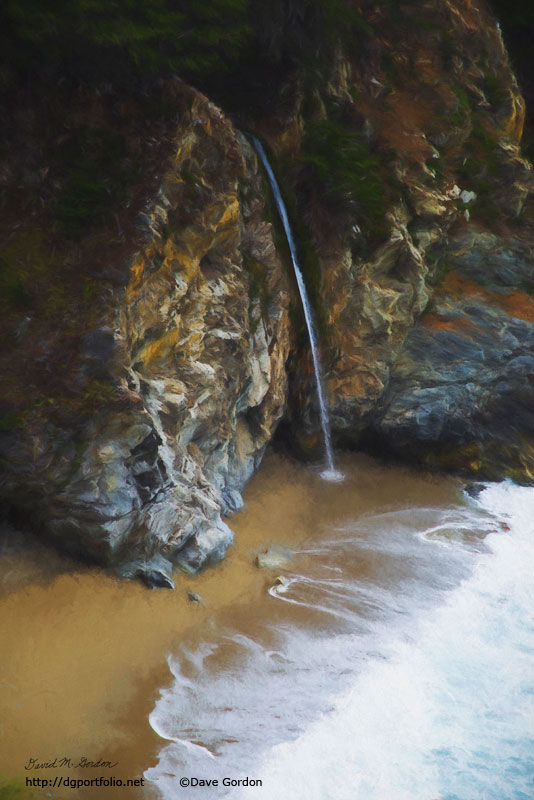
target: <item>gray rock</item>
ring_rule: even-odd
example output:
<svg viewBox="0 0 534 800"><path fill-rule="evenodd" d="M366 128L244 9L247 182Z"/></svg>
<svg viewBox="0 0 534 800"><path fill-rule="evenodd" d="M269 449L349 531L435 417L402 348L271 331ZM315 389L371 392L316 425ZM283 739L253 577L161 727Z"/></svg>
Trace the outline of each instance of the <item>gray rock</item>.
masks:
<svg viewBox="0 0 534 800"><path fill-rule="evenodd" d="M445 464L467 472L474 471L481 476L499 478L510 473L516 480L524 480L532 470L529 445L534 427L534 408L532 402L532 377L534 373L534 324L527 319L511 316L506 305L507 293L502 289L497 293L465 283L469 290L465 295L438 290L431 325L421 325L409 333L397 361L393 367L387 389L372 415L373 430L381 444L402 456L437 465ZM471 281L480 254L475 252L470 260L464 252L461 264L467 263ZM493 249L497 259L498 241L494 235L482 240ZM485 263L488 278L497 280L498 270Z"/></svg>
<svg viewBox="0 0 534 800"><path fill-rule="evenodd" d="M95 295L95 328L80 331L78 352L72 354L73 372L64 376L69 397L72 384L88 402L87 413L66 415L57 425L42 412L31 430L14 425L0 432L0 457L8 469L0 477L0 497L11 504L25 509L60 546L97 561L129 577L139 577L152 586L171 586L171 570L154 564L160 553L191 572L221 560L234 537L220 516L242 508L241 491L257 465L285 409L287 393L286 363L289 350L289 296L287 275L274 245L272 227L266 220L263 180L251 145L236 132L230 120L202 95L182 83L173 87L180 120L175 143L176 159L138 218L145 235L133 260L128 287ZM48 331L42 333L38 356L47 372L64 360L59 327L47 341ZM183 177L183 171L200 175L202 189L193 191ZM262 292L251 293L250 259L256 266L254 290L260 282ZM42 407L54 418L59 404ZM184 221L184 207L192 220L194 224Z"/></svg>
<svg viewBox="0 0 534 800"><path fill-rule="evenodd" d="M223 559L229 546L233 543L233 533L227 525L219 520L217 525L200 531L193 536L187 543L174 557L174 561L179 568L188 573L195 574L204 567L215 565Z"/></svg>
<svg viewBox="0 0 534 800"><path fill-rule="evenodd" d="M150 588L169 588L174 589L175 585L172 575L172 563L160 555L155 555L151 559L144 561L139 560L119 565L116 571L121 577L128 578L138 578Z"/></svg>

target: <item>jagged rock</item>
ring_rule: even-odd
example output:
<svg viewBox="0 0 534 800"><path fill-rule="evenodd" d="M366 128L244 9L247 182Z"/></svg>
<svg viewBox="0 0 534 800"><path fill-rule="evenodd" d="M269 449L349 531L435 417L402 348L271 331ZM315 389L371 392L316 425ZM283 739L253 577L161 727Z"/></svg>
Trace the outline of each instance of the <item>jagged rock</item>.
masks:
<svg viewBox="0 0 534 800"><path fill-rule="evenodd" d="M86 420L65 418L59 431L44 419L25 429L0 432L0 448L9 467L1 479L2 497L15 505L29 501L31 515L62 548L88 555L129 577L137 575L151 585L171 585L167 572L151 565L160 555L193 572L222 558L233 537L220 515L242 506L240 491L258 465L285 407L287 381L285 367L289 346L287 279L272 240L271 226L264 220L263 184L251 146L211 102L183 84L175 84L173 98L180 113L175 152L157 192L138 219L144 244L131 265L129 283L107 295L107 307L99 308L101 323L81 338L79 379L82 387L95 378L111 380L110 399Z"/></svg>
<svg viewBox="0 0 534 800"><path fill-rule="evenodd" d="M197 526L197 531L190 539L185 546L181 547L173 556L175 563L186 572L194 574L206 566L212 566L220 562L224 557L228 548L233 542L233 533L225 523L220 520L218 525L209 528Z"/></svg>
<svg viewBox="0 0 534 800"><path fill-rule="evenodd" d="M473 482L469 482L464 488L464 492L468 494L468 495L476 500L485 487L484 484Z"/></svg>
<svg viewBox="0 0 534 800"><path fill-rule="evenodd" d="M534 415L531 398L534 369L534 302L529 295L514 288L528 275L524 246L510 237L504 242L495 236L471 231L466 235L463 231L450 244L451 260L456 266L455 272L447 274L436 290L432 310L423 315L416 329L410 332L392 371L388 388L373 415L374 430L381 441L392 451L411 455L420 462L497 479L505 473L522 483L534 480ZM483 276L484 284L475 281Z"/></svg>
<svg viewBox="0 0 534 800"><path fill-rule="evenodd" d="M335 441L357 447L361 442L408 459L415 458L427 464L497 478L508 474L521 481L533 481L532 425L529 377L532 365L532 310L529 295L534 285L534 233L529 215L521 237L504 228L520 214L532 184L530 167L518 150L526 111L498 27L486 8L454 0L403 8L402 19L376 4L370 18L380 29L380 42L365 61L340 47L336 58L343 68L334 70L328 83L316 91L314 111L301 116L303 136L296 142L270 123L265 133L274 152L294 157L293 187L301 215L306 218L318 261L316 304L322 317L322 358ZM306 130L322 132L315 119L320 118L332 142L341 117L346 119L344 137L368 157L365 199L380 209L379 234L369 233L369 210L355 188L349 202L329 198L333 173L346 186L334 152L306 152ZM293 367L289 411L293 434L303 455L315 456L319 415L306 351ZM452 296L441 280L445 269L482 283L478 291L466 285ZM302 181L302 150L330 169L319 190L320 170ZM389 166L380 172L371 155L389 150ZM452 45L448 58L442 51L442 29L446 29ZM385 70L382 56L385 48L396 67ZM427 15L434 15L432 25L420 27ZM380 192L380 185L390 186L390 197ZM409 62L416 68L409 73L401 67Z"/></svg>
<svg viewBox="0 0 534 800"><path fill-rule="evenodd" d="M525 108L496 23L485 6L457 0L430 0L423 4L358 4L366 25L359 29L357 46L341 37L335 53L316 65L323 80L310 82L306 70L295 67L265 113L251 119L248 104L235 116L270 144L289 200L305 274L317 314L328 403L336 442L353 446L363 442L429 465L491 477L534 482L534 446L532 406L534 359L534 225L528 200L532 185L531 169L519 151ZM171 158L163 163L145 204L131 213L130 229L116 248L107 260L108 230L72 249L60 271L43 250L42 232L8 232L10 247L26 248L25 265L34 259L53 286L49 305L15 320L10 339L31 351L31 362L12 370L18 351L1 356L6 398L0 413L1 498L4 502L23 509L34 525L67 550L92 558L129 577L139 576L151 585L171 583L172 564L191 573L222 558L233 537L222 516L242 507L241 490L257 468L282 416L291 439L311 456L317 451L319 418L308 344L299 333L299 303L277 223L268 221L268 188L249 142L208 98L176 79L165 85L178 117ZM61 321L55 317L65 278L75 283L79 252L85 248L91 276L108 276L106 286L91 299L94 287L89 280L75 308L64 308ZM259 567L284 568L288 556L271 549L257 558ZM118 263L125 236L132 237L126 271ZM54 394L47 391L58 370L63 370ZM22 415L18 406L27 391L31 398Z"/></svg>
<svg viewBox="0 0 534 800"><path fill-rule="evenodd" d="M139 561L122 564L118 570L119 574L123 577L130 578L138 578L150 588L169 588L174 589L175 585L172 575L172 566L171 562L159 555L155 555L150 559L146 561Z"/></svg>

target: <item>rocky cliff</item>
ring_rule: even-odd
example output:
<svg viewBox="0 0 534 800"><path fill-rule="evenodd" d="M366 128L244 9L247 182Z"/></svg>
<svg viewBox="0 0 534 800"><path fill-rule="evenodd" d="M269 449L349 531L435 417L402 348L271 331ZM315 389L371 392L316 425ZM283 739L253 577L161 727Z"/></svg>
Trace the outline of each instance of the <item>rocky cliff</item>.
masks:
<svg viewBox="0 0 534 800"><path fill-rule="evenodd" d="M179 112L175 153L153 199L138 216L142 246L132 259L126 286L108 291L90 328L81 330L78 351L63 383L74 383L84 397L96 381L108 390L90 413L76 404L72 414L57 413L58 397L49 396L51 413L42 413L43 399L27 406L20 425L13 412L4 416L2 443L5 472L2 479L2 493L63 547L105 563L127 576L141 575L149 584L171 585L173 564L192 571L222 558L233 536L221 516L242 506L240 491L258 464L285 408L289 338L287 277L273 243L271 226L264 219L263 185L251 147L214 104L198 92L178 83L167 87ZM44 348L51 363L61 354L63 344L51 335ZM8 355L13 358L17 351L16 343ZM18 336L23 347L25 331ZM24 379L20 372L11 381Z"/></svg>
<svg viewBox="0 0 534 800"><path fill-rule="evenodd" d="M372 27L355 53L339 50L330 68L329 80L311 90L295 76L293 105L280 120L266 119L263 132L291 179L295 210L305 222L316 261L316 301L322 324L324 355L334 431L340 444L361 444L416 461L497 478L509 474L520 480L531 480L529 385L532 363L532 217L526 202L531 186L530 166L519 154L525 109L497 24L483 6L457 0L366 9L365 22ZM313 448L317 413L305 354L296 368L293 383L293 433L304 451Z"/></svg>
<svg viewBox="0 0 534 800"><path fill-rule="evenodd" d="M244 130L251 130L267 144L288 206L318 322L334 435L338 445L370 448L435 467L492 478L534 479L531 397L534 356L533 245L530 166L519 153L525 109L496 21L484 5L460 0L373 4L348 0L342 3L278 3L261 17L253 47L226 79L202 79L219 104L175 77L159 85L174 122L139 135L139 115L148 114L147 100L78 89L65 133L49 132L56 156L32 143L30 159L14 152L5 156L1 172L10 209L3 224L1 255L5 344L1 357L4 387L0 418L1 492L8 512L16 511L62 546L155 585L171 585L174 564L191 571L222 557L233 536L221 517L241 507L241 492L282 420L283 436L303 454L316 454L318 418L309 354L285 246L262 173ZM127 148L114 159L106 157L104 186L88 184L94 152L112 152L112 125L120 127ZM132 163L151 162L137 189L126 192ZM56 152L73 139L73 125L80 132L68 172ZM41 193L24 219L20 183L27 193ZM85 191L81 212L72 186ZM114 191L118 202L113 215L107 201ZM36 138L36 122L20 124ZM272 31L263 23L272 11Z"/></svg>

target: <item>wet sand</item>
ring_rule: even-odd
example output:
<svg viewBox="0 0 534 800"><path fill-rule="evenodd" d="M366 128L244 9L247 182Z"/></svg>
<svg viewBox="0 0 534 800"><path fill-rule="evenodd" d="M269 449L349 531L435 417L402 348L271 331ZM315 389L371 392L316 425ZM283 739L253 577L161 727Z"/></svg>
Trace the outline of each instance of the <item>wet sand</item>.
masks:
<svg viewBox="0 0 534 800"><path fill-rule="evenodd" d="M194 577L177 575L177 591L149 590L137 583L119 581L98 569L82 567L43 548L36 553L23 546L12 549L7 539L0 567L0 776L53 778L57 776L141 778L144 770L155 763L162 743L147 722L160 688L171 683L166 658L180 643L189 642L192 648L206 633L228 624L240 624L253 636L256 622L276 613L268 591L278 572L255 567L255 555L274 543L296 551L308 544L324 528L349 513L368 513L405 506L407 494L414 505L449 505L457 500L459 482L396 468L386 468L364 457L346 456L340 465L348 477L343 484L325 484L313 471L271 453L245 491L246 508L229 520L237 541L222 564ZM151 793L137 789L107 789L102 787L79 791L50 789L51 794L34 794L53 798L118 797L149 797ZM43 763L70 757L72 769L24 770L31 757ZM113 768L72 768L82 760L118 762ZM361 563L361 575L378 570L380 565ZM201 595L201 604L190 602L188 589Z"/></svg>

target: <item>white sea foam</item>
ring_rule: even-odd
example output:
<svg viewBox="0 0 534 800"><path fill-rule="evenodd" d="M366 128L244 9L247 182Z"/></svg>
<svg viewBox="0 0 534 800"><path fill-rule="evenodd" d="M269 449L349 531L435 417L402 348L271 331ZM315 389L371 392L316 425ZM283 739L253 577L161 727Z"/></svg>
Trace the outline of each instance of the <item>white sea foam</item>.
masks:
<svg viewBox="0 0 534 800"><path fill-rule="evenodd" d="M426 620L415 641L398 641L388 662L370 662L349 692L337 702L335 710L311 724L296 742L282 743L273 748L257 772L270 778L264 790L245 790L238 798L288 797L321 800L428 800L439 797L449 800L527 800L534 796L534 490L505 484L488 488L480 496L480 506L507 520L511 531L490 534L486 540L492 555L480 559L471 577L449 596L445 604Z"/></svg>
<svg viewBox="0 0 534 800"><path fill-rule="evenodd" d="M181 775L215 778L247 776L263 780L263 787L202 789L202 798L322 800L528 800L534 796L534 633L533 628L534 490L506 484L488 486L468 508L409 510L367 518L329 532L328 542L306 552L306 558L314 560L307 574L296 571L272 592L285 609L300 605L318 609L314 631L293 624L278 630L274 647L232 631L207 648L191 654L183 652L169 661L175 681L163 692L150 719L153 726L167 741L157 767L144 773L165 800L198 796L178 786ZM349 580L342 571L356 549L358 558L376 553L384 570L372 582Z"/></svg>

